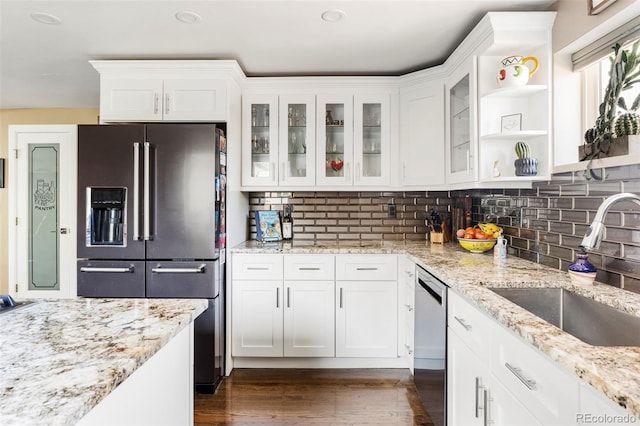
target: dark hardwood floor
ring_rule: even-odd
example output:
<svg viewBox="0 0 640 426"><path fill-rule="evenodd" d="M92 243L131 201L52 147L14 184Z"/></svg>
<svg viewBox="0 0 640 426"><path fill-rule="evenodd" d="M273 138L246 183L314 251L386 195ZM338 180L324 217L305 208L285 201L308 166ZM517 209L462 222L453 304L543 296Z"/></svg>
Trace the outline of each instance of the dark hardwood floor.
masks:
<svg viewBox="0 0 640 426"><path fill-rule="evenodd" d="M194 422L195 426L214 425L266 425L270 424L307 425L362 425L369 424L392 425L433 425L431 419L422 406L409 371L401 369L234 369L231 375L223 380L215 394L195 394Z"/></svg>

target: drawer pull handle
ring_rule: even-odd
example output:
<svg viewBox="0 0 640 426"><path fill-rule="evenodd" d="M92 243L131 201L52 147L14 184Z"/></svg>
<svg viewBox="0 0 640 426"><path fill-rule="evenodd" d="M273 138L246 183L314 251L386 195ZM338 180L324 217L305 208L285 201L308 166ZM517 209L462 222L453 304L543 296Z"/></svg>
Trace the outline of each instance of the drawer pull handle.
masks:
<svg viewBox="0 0 640 426"><path fill-rule="evenodd" d="M156 268L152 268L152 273L204 273L206 264L201 264L200 266L193 268L163 268L159 266Z"/></svg>
<svg viewBox="0 0 640 426"><path fill-rule="evenodd" d="M245 269L250 270L269 270L269 268L267 267L248 267Z"/></svg>
<svg viewBox="0 0 640 426"><path fill-rule="evenodd" d="M320 267L299 267L298 270L303 271L319 271L320 269Z"/></svg>
<svg viewBox="0 0 640 426"><path fill-rule="evenodd" d="M375 271L379 269L376 267L357 267L356 270L361 271Z"/></svg>
<svg viewBox="0 0 640 426"><path fill-rule="evenodd" d="M527 379L522 373L521 369L513 366L507 362L506 364L505 362L505 367L511 372L530 390L535 390L536 388L536 382L535 380Z"/></svg>
<svg viewBox="0 0 640 426"><path fill-rule="evenodd" d="M464 320L456 316L454 316L454 319L460 323L465 329L465 330L470 331L472 328L473 327Z"/></svg>
<svg viewBox="0 0 640 426"><path fill-rule="evenodd" d="M339 291L339 308L342 309L343 307L343 288L340 288Z"/></svg>
<svg viewBox="0 0 640 426"><path fill-rule="evenodd" d="M94 273L129 273L134 272L134 266L128 267L81 267L80 270L81 272Z"/></svg>
<svg viewBox="0 0 640 426"><path fill-rule="evenodd" d="M276 308L279 308L280 306L279 302L280 294L279 288L280 287L276 288Z"/></svg>

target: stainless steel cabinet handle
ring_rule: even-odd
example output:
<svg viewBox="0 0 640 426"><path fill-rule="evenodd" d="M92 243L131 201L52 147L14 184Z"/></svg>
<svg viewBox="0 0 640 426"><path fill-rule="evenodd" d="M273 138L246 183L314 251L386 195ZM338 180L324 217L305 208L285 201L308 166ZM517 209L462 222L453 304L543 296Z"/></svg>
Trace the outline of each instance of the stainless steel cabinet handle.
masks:
<svg viewBox="0 0 640 426"><path fill-rule="evenodd" d="M339 291L339 308L343 309L343 288L340 288Z"/></svg>
<svg viewBox="0 0 640 426"><path fill-rule="evenodd" d="M245 268L248 270L269 270L269 268L267 267L252 267L250 266Z"/></svg>
<svg viewBox="0 0 640 426"><path fill-rule="evenodd" d="M480 413L480 412L484 407L485 406L480 407L480 393L481 389L484 389L484 386L482 386L481 379L480 377L476 377L475 380L475 417L479 419Z"/></svg>
<svg viewBox="0 0 640 426"><path fill-rule="evenodd" d="M514 366L513 366L507 362L506 364L505 362L505 367L512 373L530 390L535 390L536 388L536 381L531 379L526 378L522 373L521 369Z"/></svg>
<svg viewBox="0 0 640 426"><path fill-rule="evenodd" d="M465 330L470 331L472 328L473 327L464 320L456 316L454 316L454 319L460 323L465 329Z"/></svg>
<svg viewBox="0 0 640 426"><path fill-rule="evenodd" d="M276 308L279 308L279 297L280 299L279 292L279 288L280 287L276 288Z"/></svg>
<svg viewBox="0 0 640 426"><path fill-rule="evenodd" d="M321 269L318 267L298 267L298 270L303 271L318 271Z"/></svg>
<svg viewBox="0 0 640 426"><path fill-rule="evenodd" d="M195 268L161 268L163 267L152 268L152 273L204 273L206 264L202 264Z"/></svg>
<svg viewBox="0 0 640 426"><path fill-rule="evenodd" d="M149 241L150 239L150 172L149 168L150 164L150 146L149 142L144 142L144 161L143 204L144 240Z"/></svg>
<svg viewBox="0 0 640 426"><path fill-rule="evenodd" d="M81 272L94 273L129 273L134 272L134 266L128 267L81 267L80 270Z"/></svg>
<svg viewBox="0 0 640 426"><path fill-rule="evenodd" d="M157 93L155 93L154 100L154 114L158 114L159 96L159 94Z"/></svg>
<svg viewBox="0 0 640 426"><path fill-rule="evenodd" d="M140 240L139 223L139 192L140 188L139 175L139 165L140 143L136 142L133 145L133 163L134 161L133 170L134 177L133 186L133 240Z"/></svg>
<svg viewBox="0 0 640 426"><path fill-rule="evenodd" d="M167 93L165 96L165 114L169 114L170 110L169 103L170 105L170 95Z"/></svg>
<svg viewBox="0 0 640 426"><path fill-rule="evenodd" d="M356 270L361 271L374 271L379 269L376 267L357 267Z"/></svg>
<svg viewBox="0 0 640 426"><path fill-rule="evenodd" d="M287 306L288 308L292 307L290 305L290 287L287 287Z"/></svg>
<svg viewBox="0 0 640 426"><path fill-rule="evenodd" d="M489 411L489 392L486 388L483 393L483 411L484 409L483 424L484 426L488 426L490 422Z"/></svg>

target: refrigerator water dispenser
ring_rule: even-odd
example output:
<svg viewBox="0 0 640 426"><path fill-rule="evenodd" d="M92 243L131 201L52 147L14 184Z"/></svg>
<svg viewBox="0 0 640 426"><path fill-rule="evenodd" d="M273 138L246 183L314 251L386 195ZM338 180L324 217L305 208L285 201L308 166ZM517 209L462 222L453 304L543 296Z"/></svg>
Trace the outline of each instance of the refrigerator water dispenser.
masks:
<svg viewBox="0 0 640 426"><path fill-rule="evenodd" d="M87 213L86 246L126 246L126 188L122 187L87 187Z"/></svg>

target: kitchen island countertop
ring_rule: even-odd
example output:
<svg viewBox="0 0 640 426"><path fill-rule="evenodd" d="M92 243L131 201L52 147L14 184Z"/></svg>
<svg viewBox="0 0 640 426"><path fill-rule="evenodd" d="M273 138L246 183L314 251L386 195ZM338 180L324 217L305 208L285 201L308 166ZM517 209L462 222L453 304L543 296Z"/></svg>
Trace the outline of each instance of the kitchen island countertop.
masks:
<svg viewBox="0 0 640 426"><path fill-rule="evenodd" d="M491 291L487 287L533 287L564 288L640 317L640 295L603 284L582 286L571 283L568 272L552 268L523 259L511 256L506 259L494 259L491 251L479 254L467 252L456 243L434 244L423 242L357 242L353 241L324 242L314 245L307 242L262 243L254 241L248 241L230 249L231 253L329 254L406 254L412 260L446 283L455 291L484 312L517 334L524 340L544 353L564 368L577 376L640 419L640 347L609 347L593 346L583 342Z"/></svg>
<svg viewBox="0 0 640 426"><path fill-rule="evenodd" d="M180 299L78 299L38 300L0 315L0 412L2 425L60 425L75 424L105 397L206 309L206 300Z"/></svg>

